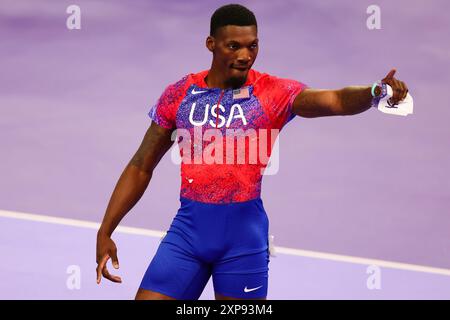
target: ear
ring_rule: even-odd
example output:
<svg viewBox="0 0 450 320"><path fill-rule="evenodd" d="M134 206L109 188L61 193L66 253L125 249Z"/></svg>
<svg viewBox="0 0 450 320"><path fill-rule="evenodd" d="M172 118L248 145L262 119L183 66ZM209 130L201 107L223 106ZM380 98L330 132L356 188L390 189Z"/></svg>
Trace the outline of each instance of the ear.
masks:
<svg viewBox="0 0 450 320"><path fill-rule="evenodd" d="M215 38L211 36L208 36L206 40L206 45L207 49L211 52L214 52L215 48Z"/></svg>

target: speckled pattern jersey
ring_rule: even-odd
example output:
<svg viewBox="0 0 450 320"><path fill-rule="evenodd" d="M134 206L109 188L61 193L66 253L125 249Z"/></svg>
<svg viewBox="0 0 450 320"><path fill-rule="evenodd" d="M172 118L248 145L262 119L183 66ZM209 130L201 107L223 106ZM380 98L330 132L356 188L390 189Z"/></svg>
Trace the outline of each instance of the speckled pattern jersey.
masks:
<svg viewBox="0 0 450 320"><path fill-rule="evenodd" d="M245 84L238 90L225 90L208 87L204 79L209 71L188 75L174 84L168 86L149 113L154 122L165 128L177 130L181 159L181 180L180 207L147 270L139 287L179 299L198 299L212 274L215 292L227 297L240 298L266 298L268 287L269 241L268 237L269 221L260 196L262 175L267 165L267 161L258 156L255 162L251 155L255 148L264 149L267 159L270 155L276 136L283 126L294 117L292 110L293 99L306 87L302 83L292 80L282 79L250 69ZM239 149L238 143L231 144L235 137L245 138ZM195 161L195 150L200 150L200 161ZM196 139L196 133L200 133L201 139ZM225 148L231 145L230 152ZM209 156L214 154L213 162Z"/></svg>
<svg viewBox="0 0 450 320"><path fill-rule="evenodd" d="M162 127L172 129L187 129L194 138L194 129L203 131L214 128L222 133L223 144L226 145L226 136L230 129L255 130L257 140L261 135L262 129L266 129L269 142L266 155L270 156L272 145L271 129L280 129L295 116L292 111L292 103L296 96L306 87L303 83L293 80L280 78L251 69L248 74L246 83L240 89L248 95L238 94L231 89L208 88L204 78L208 75L208 70L189 74L177 82L168 86L155 105L151 107L149 114L152 120ZM247 155L243 164L237 161L237 142L234 146L234 161L229 164L223 151L223 162L208 163L182 162L181 167L181 197L201 202L222 204L246 201L260 197L261 189L262 173L267 163L258 158L255 164L249 162L248 149L250 142L246 140L245 149ZM201 143L204 151L211 141L202 140ZM192 138L192 151L197 143ZM216 106L220 98L219 108Z"/></svg>

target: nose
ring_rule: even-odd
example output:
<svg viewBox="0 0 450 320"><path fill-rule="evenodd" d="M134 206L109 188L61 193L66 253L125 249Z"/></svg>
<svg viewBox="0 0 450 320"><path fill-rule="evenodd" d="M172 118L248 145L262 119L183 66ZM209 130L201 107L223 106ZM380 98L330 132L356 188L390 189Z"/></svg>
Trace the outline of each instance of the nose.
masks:
<svg viewBox="0 0 450 320"><path fill-rule="evenodd" d="M245 50L241 50L237 59L237 61L239 64L246 65L252 60L252 53L250 52L251 51L247 49Z"/></svg>

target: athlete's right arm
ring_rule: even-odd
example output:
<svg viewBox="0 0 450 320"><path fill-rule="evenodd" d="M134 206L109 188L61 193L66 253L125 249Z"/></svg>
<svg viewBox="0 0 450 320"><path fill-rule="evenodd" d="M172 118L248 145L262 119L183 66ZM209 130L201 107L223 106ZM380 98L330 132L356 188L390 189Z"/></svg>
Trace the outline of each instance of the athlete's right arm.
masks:
<svg viewBox="0 0 450 320"><path fill-rule="evenodd" d="M97 246L96 250L97 272L97 283L100 283L102 276L114 282L121 282L121 278L110 274L106 266L108 259L111 258L113 263L114 268L118 269L119 265L117 255L117 249L115 244L111 238L113 232L122 219L133 207L137 203L144 193L151 179L153 171L163 156L170 148L173 143L171 137L173 130L164 128L152 122L143 139L141 144L121 175L115 187L106 210L106 212L97 234Z"/></svg>

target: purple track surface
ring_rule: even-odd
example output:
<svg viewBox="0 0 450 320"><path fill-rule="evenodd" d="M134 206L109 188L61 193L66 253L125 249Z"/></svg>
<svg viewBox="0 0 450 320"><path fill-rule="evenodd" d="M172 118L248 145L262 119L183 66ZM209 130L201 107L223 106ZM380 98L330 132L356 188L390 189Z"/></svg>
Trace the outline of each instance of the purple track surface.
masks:
<svg viewBox="0 0 450 320"><path fill-rule="evenodd" d="M450 269L450 125L450 107L447 96L450 73L450 43L447 39L450 31L450 1L376 1L381 9L381 30L368 30L366 9L373 1L241 1L256 13L259 25L260 53L253 68L276 75L299 80L314 88L339 88L350 85L368 85L381 78L393 67L397 68L397 77L407 83L415 103L415 113L407 117L388 116L373 109L355 116L292 120L282 133L280 143L280 170L277 175L264 177L262 197L270 219L270 233L274 235L279 246ZM203 44L208 33L210 14L225 1L179 1L115 0L75 1L82 9L82 30L66 29L67 8L73 1L27 1L1 0L0 5L0 209L100 222L118 177L139 145L150 122L147 112L166 86L188 73L210 68L211 56ZM124 262L122 271L127 282L112 291L109 284L99 288L92 282L95 241L93 230L1 219L1 255L9 262L2 265L4 279L0 291L1 297L130 298L155 249L156 239L139 236L117 235ZM384 269L382 291L369 291L357 277L367 277L365 269L357 265L334 263L299 257L281 255L273 260L270 291L272 298L341 297L346 298L449 297L449 277ZM179 169L166 155L157 168L146 194L123 221L122 225L165 231L178 208ZM82 290L70 292L64 287L65 268L72 263L82 266L84 280ZM211 298L211 289L203 297Z"/></svg>

